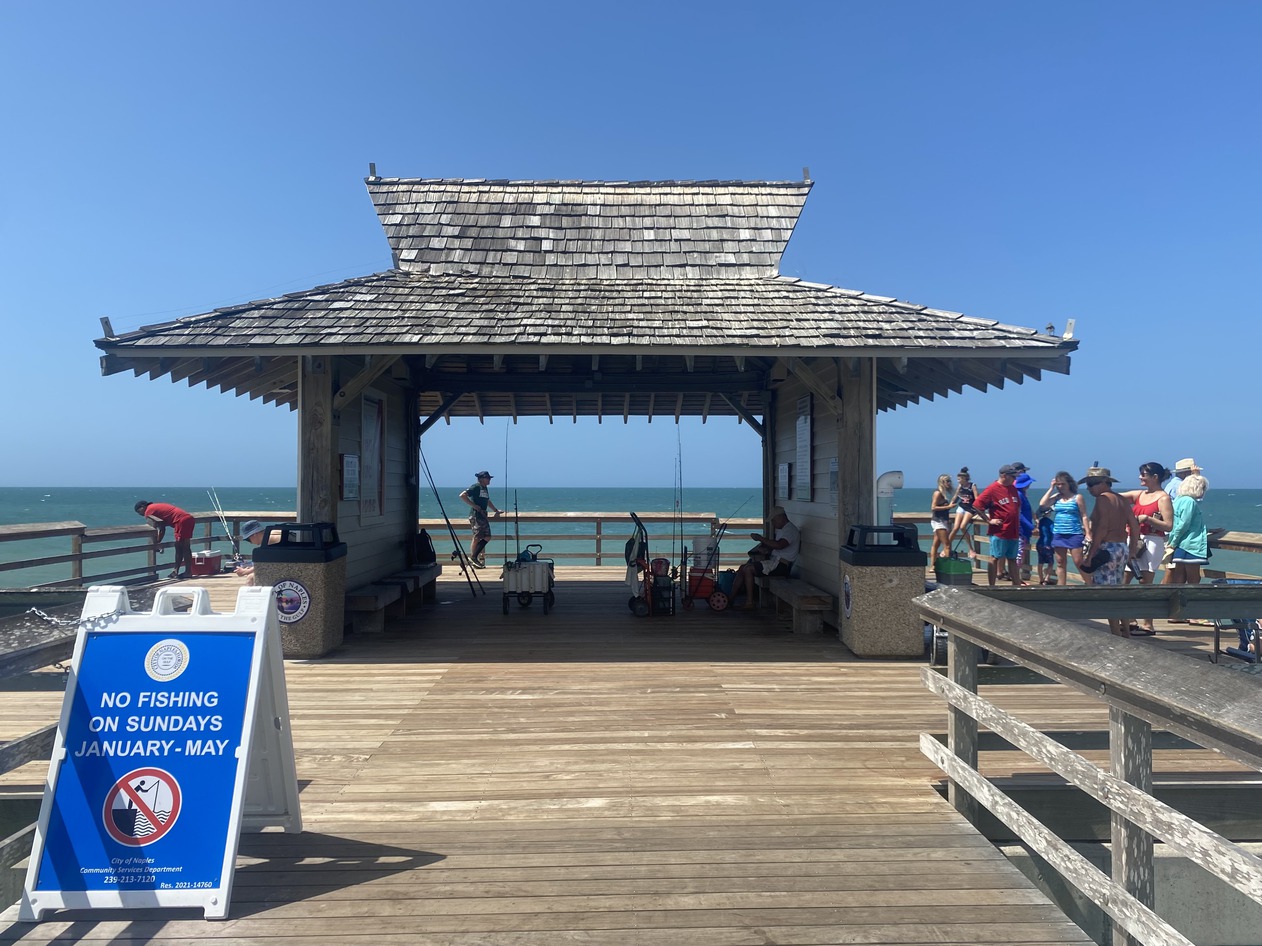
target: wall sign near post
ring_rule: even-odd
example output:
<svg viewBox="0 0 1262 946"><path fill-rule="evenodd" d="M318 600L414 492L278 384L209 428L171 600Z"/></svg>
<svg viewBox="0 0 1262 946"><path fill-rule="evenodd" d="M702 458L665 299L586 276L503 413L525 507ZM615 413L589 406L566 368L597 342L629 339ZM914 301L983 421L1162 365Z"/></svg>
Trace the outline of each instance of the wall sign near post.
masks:
<svg viewBox="0 0 1262 946"><path fill-rule="evenodd" d="M161 589L150 613L132 613L124 588L92 588L86 597L18 918L35 922L54 909L166 907L199 907L208 919L227 916L240 831L270 826L302 831L274 593L272 587L242 587L234 614L213 613L204 588ZM185 614L174 611L176 595L193 598L193 607Z"/></svg>
<svg viewBox="0 0 1262 946"><path fill-rule="evenodd" d="M797 400L796 437L796 479L794 487L794 498L806 502L812 502L812 444L811 395L807 394Z"/></svg>

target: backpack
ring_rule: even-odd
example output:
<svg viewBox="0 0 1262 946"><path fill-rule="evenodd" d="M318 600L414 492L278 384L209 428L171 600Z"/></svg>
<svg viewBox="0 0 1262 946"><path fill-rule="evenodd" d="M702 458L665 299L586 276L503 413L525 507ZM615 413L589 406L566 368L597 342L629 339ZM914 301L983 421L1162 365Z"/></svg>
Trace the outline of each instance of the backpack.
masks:
<svg viewBox="0 0 1262 946"><path fill-rule="evenodd" d="M436 552L431 537L423 527L416 535L414 541L414 553L415 563L419 566L427 566L437 563Z"/></svg>

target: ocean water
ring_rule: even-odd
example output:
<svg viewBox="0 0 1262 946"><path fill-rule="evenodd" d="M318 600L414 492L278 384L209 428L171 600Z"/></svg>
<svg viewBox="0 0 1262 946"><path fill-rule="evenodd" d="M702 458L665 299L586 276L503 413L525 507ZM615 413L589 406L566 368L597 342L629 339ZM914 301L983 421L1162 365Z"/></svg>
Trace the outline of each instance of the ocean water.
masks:
<svg viewBox="0 0 1262 946"><path fill-rule="evenodd" d="M686 513L713 513L721 519L758 517L763 502L758 488L684 489L678 498L674 490L638 487L545 488L531 487L505 491L492 486L492 500L505 511L536 512L671 512L679 499ZM132 507L138 499L169 502L196 513L213 511L214 505L205 488L101 487L0 487L0 525L78 521L91 528L141 524ZM1262 534L1262 489L1214 489L1212 485L1202 504L1207 526ZM220 506L229 513L236 512L292 512L297 502L293 487L216 489ZM33 541L0 541L0 562L10 563L70 552L66 537ZM465 508L457 497L466 484L439 488L438 499L428 489L421 495L420 517L440 518L439 500L463 538ZM69 576L68 566L48 566L0 572L0 587L24 587ZM1211 568L1262 575L1262 556L1249 553L1215 551ZM895 512L926 512L933 489L911 488L895 491ZM928 550L927 539L920 546Z"/></svg>

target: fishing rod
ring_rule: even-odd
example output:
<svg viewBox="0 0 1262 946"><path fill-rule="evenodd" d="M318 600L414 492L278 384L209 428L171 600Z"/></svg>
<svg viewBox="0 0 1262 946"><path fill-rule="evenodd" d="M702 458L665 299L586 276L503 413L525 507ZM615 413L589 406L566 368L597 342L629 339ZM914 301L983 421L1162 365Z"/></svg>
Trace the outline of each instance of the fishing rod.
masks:
<svg viewBox="0 0 1262 946"><path fill-rule="evenodd" d="M452 558L458 560L461 569L464 573L472 595L476 598L479 593L486 594L482 587L480 579L471 567L469 558L446 512L438 489L433 478L423 451L418 447L418 454L422 470L434 496L453 543L454 548Z"/></svg>
<svg viewBox="0 0 1262 946"><path fill-rule="evenodd" d="M520 529L519 522L518 496L515 488L513 494L514 522L515 544L516 548L514 561L521 561ZM505 546L507 539L507 530L505 530Z"/></svg>
<svg viewBox="0 0 1262 946"><path fill-rule="evenodd" d="M227 522L225 513L213 487L207 490L212 506L224 530L226 538L231 542L234 560L239 561L242 557L240 553L239 540L233 533Z"/></svg>

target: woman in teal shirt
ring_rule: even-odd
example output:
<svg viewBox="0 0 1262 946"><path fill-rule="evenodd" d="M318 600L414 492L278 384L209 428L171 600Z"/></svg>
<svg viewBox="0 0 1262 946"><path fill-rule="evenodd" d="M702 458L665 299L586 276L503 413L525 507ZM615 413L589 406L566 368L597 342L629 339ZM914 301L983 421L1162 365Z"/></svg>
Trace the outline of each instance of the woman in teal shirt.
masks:
<svg viewBox="0 0 1262 946"><path fill-rule="evenodd" d="M1207 563L1209 555L1207 533L1200 506L1200 501L1209 486L1204 476L1194 473L1184 478L1173 506L1174 522L1166 538L1168 565L1163 584L1198 584L1201 579L1201 565Z"/></svg>

